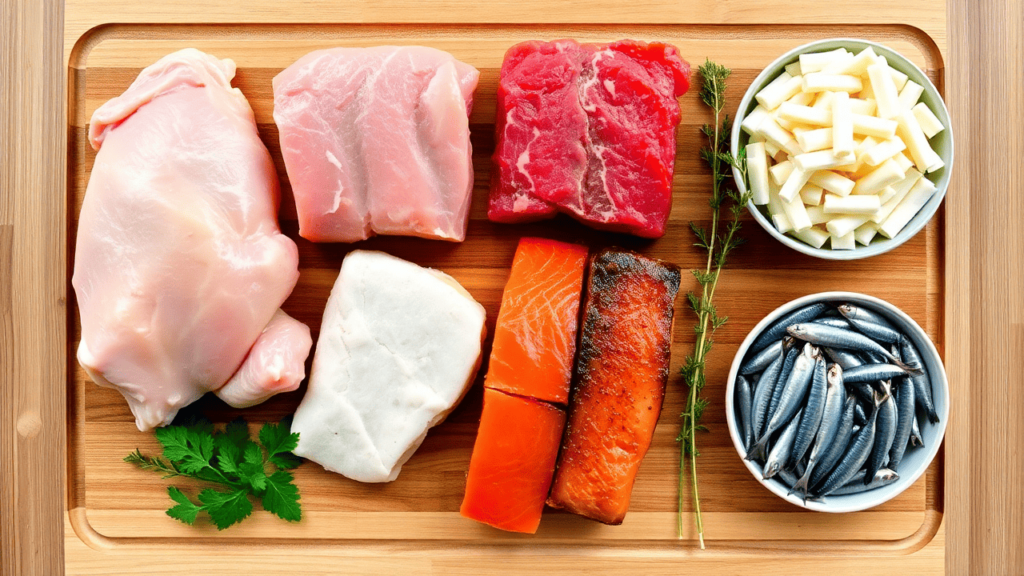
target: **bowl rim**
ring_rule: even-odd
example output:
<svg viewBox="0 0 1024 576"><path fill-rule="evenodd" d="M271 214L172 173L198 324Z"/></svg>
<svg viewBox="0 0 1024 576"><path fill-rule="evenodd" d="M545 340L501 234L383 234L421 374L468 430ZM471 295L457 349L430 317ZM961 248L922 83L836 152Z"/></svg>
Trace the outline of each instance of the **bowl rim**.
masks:
<svg viewBox="0 0 1024 576"><path fill-rule="evenodd" d="M861 293L845 291L828 291L802 296L780 305L762 319L748 334L739 347L730 368L726 388L726 421L734 448L745 466L759 483L774 494L790 503L805 509L819 512L840 513L861 511L875 507L893 499L915 483L930 466L934 460L943 441L948 422L950 398L948 381L943 361L933 342L915 320L897 307L883 299ZM926 446L924 464L914 471L905 483L902 475L897 483L878 489L874 498L865 498L863 494L834 496L818 501L807 501L786 491L777 480L761 478L761 471L751 462L745 459L746 454L735 414L735 382L742 361L750 346L766 327L784 314L797 308L818 302L839 301L844 300L860 301L871 305L904 321L911 329L909 335L922 353L922 361L933 360L939 368L938 374L928 376L940 383L939 392L943 399L935 440Z"/></svg>
<svg viewBox="0 0 1024 576"><path fill-rule="evenodd" d="M780 73L777 68L795 56L817 49L824 45L853 44L862 49L870 46L878 52L884 52L888 61L891 54L896 61L894 68L904 72L908 69L916 71L925 82L922 86L939 104L938 110L933 110L945 127L949 143L948 157L941 157L945 164L945 171L937 183L937 191L928 202L894 238L864 246L857 245L851 250L828 250L814 247L779 231L760 211L752 202L747 202L747 209L762 228L782 244L801 253L822 259L845 261L862 259L886 253L906 243L925 227L935 215L947 192L955 158L955 142L947 108L943 97L931 80L917 65L895 50L883 44L864 39L848 37L838 37L813 41L791 49L768 64L749 85L736 111L730 136L730 152L735 156L738 152L740 138L742 129L740 125L755 95L754 89L761 84L770 76ZM733 167L734 181L741 194L747 192L738 168Z"/></svg>

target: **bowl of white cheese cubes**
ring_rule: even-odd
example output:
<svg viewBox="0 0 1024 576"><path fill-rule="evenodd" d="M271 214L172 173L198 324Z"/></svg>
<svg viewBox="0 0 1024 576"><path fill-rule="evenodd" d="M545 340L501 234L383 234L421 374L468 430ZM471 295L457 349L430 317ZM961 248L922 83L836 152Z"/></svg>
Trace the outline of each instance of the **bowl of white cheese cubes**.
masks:
<svg viewBox="0 0 1024 576"><path fill-rule="evenodd" d="M731 133L732 154L746 154L746 179L738 167L733 171L739 191L746 192L748 183L752 198L748 208L760 225L783 243L800 252L825 259L852 260L884 253L906 242L928 223L945 197L953 162L954 150L947 109L936 87L915 64L886 46L865 40L841 38L813 42L793 49L774 61L753 81L740 104Z"/></svg>

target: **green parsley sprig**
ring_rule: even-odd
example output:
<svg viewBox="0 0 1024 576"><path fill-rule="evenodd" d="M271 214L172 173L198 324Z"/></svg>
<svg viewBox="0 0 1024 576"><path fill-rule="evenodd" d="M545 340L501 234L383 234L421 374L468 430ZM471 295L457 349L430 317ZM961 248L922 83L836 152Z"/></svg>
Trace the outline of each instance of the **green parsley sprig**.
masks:
<svg viewBox="0 0 1024 576"><path fill-rule="evenodd" d="M299 465L300 459L291 452L297 445L299 434L290 432L290 416L279 424L267 423L259 431L258 442L251 440L246 422L240 418L228 424L223 431L216 430L210 421L198 420L186 425L173 425L156 429L155 435L163 447L163 458L145 456L138 449L123 460L141 468L162 473L164 478L188 477L219 485L227 489L206 488L197 493L198 505L175 486L168 486L168 493L174 504L166 512L169 516L192 526L201 512L206 512L219 530L226 529L252 515L253 507L250 497L258 497L264 509L287 521L299 521L301 517L300 496L289 470Z"/></svg>
<svg viewBox="0 0 1024 576"><path fill-rule="evenodd" d="M750 197L750 192L741 195L726 183L732 177L730 167L736 167L745 182L747 169L745 151L741 151L736 158L728 150L727 140L731 130L731 120L724 114L726 81L732 71L707 59L697 70L703 80L700 96L703 103L712 109L715 123L703 125L702 132L709 142L701 151L701 158L711 167L712 177L711 195L709 202L712 211L710 231L691 222L690 226L697 240L694 244L708 253L704 269L691 270L700 287L699 294L691 291L687 295L690 306L698 318L694 329L697 339L693 353L687 356L681 373L689 389L680 432L676 440L680 443L680 463L678 497L678 537L683 538L683 511L687 462L689 462L695 521L701 549L705 548L697 478L696 458L699 454L696 445L696 433L708 429L699 423L709 401L699 395L705 384L706 358L713 345L712 334L727 322L727 317L719 316L713 300L719 277L730 253L744 241L736 234L741 229L740 216ZM728 207L731 218L727 223L720 223L720 211L731 202Z"/></svg>

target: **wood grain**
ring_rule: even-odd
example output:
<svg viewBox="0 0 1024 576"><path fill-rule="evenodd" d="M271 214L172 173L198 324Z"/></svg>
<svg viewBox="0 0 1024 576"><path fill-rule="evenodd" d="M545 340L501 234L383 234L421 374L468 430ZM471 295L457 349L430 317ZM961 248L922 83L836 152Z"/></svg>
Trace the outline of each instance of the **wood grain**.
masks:
<svg viewBox="0 0 1024 576"><path fill-rule="evenodd" d="M927 307L930 331L945 326L946 356L953 394L953 413L946 442L945 521L933 540L915 553L886 560L886 567L932 574L944 558L949 573L1012 573L1024 565L1024 459L1024 433L1019 415L1024 413L1022 287L1024 283L1024 238L1014 230L1024 215L1019 158L1024 122L1022 5L1014 0L972 5L952 1L949 6L949 56L946 69L947 97L957 136L958 159L944 217L945 235L962 241L948 243L945 269L925 276L948 292L944 307ZM134 555L96 534L77 533L71 523L81 509L60 517L65 373L63 294L65 289L64 125L59 0L7 0L2 3L0 67L0 368L0 573L56 574L62 564L60 538L64 532L69 573L138 574ZM647 2L638 7L615 3L567 9L549 2L506 3L454 2L427 10L414 3L304 2L308 12L277 2L204 2L204 18L225 22L447 21L527 22L537 19L601 22L760 22L764 20L834 24L868 12L875 23L915 22L946 53L946 20L906 3L882 3L874 11L864 4L792 2L766 10L724 0ZM466 547L457 554L429 554L402 543L381 547L267 545L254 549L240 540L183 545L147 539L147 573L181 573L183 557L195 558L205 573L237 571L244 559L261 572L288 570L295 573L334 572L481 573L496 565L523 573L579 570L579 553L567 548L528 553L512 545L493 548ZM877 560L838 547L795 557L789 543L778 541L737 554L732 550L653 552L646 546L609 547L595 553L597 573L749 572L772 574L823 572L859 574L877 567ZM196 3L178 0L151 7L108 0L69 5L65 35L74 39L100 22L188 22ZM65 43L63 61L69 62L73 43ZM117 414L113 399L101 419ZM855 276L875 268L867 266L851 270ZM70 404L69 418L78 418L77 406ZM753 241L767 245L768 236Z"/></svg>
<svg viewBox="0 0 1024 576"><path fill-rule="evenodd" d="M65 198L64 97L66 72L59 66L62 40L63 3L51 0L35 2L0 2L0 574L56 574L64 567L60 526L66 505L61 492L64 469L65 414L64 331L65 321Z"/></svg>
<svg viewBox="0 0 1024 576"><path fill-rule="evenodd" d="M1024 216L1024 164L1006 160L1024 152L1024 38L1024 4L1012 0L976 3L950 2L951 66L948 101L957 138L957 166L947 202L947 233L962 240L951 243L945 281L952 297L947 301L947 336L958 345L947 350L953 399L946 449L950 464L946 487L949 527L947 571L953 574L1013 574L1024 569L1024 383L1024 234L1018 229Z"/></svg>

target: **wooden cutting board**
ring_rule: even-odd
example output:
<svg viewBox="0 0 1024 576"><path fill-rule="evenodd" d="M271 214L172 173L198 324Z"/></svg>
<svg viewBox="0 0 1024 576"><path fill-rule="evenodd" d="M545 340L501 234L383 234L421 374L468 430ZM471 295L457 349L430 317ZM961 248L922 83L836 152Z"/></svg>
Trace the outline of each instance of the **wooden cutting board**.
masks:
<svg viewBox="0 0 1024 576"><path fill-rule="evenodd" d="M942 452L924 477L895 500L870 511L840 516L806 512L773 496L748 474L731 445L724 421L724 378L737 346L758 319L791 298L826 290L851 290L885 298L915 318L943 351L946 253L943 208L929 226L906 245L886 255L850 263L826 263L783 248L749 219L743 231L749 242L732 260L718 291L719 310L731 320L720 332L708 367L709 433L701 437L700 479L709 551L698 552L693 537L675 538L678 450L675 442L684 391L677 369L693 346L692 321L680 300L673 344L673 376L655 440L638 476L631 509L622 527L608 527L549 510L536 537L506 534L461 518L458 512L482 397L478 383L446 423L433 430L396 482L385 485L360 485L307 462L296 471L305 518L293 526L262 512L224 533L208 525L189 528L167 517L166 481L121 462L131 450L158 451L151 434L138 432L120 394L93 385L73 360L80 332L71 286L66 326L68 391L65 556L68 573L162 573L231 571L477 573L502 565L527 573L586 567L589 572L679 573L684 570L763 570L771 563L780 574L821 570L852 573L879 567L925 571L941 570L944 552ZM320 47L418 43L445 50L482 71L471 120L476 182L467 241L458 245L407 238L375 238L358 246L382 250L452 274L486 307L491 331L516 243L523 234L584 241L594 247L614 242L692 269L701 265L701 254L692 247L687 222L706 220L709 174L698 159L700 125L710 118L693 91L682 98L672 216L666 236L654 242L594 232L565 218L522 226L493 225L485 217L498 69L505 49L521 40L571 37L583 41L608 41L624 37L672 42L695 67L708 57L734 70L727 97L734 107L759 70L787 49L821 37L854 36L883 42L907 56L943 87L946 22L944 6L917 0L902 4L786 3L767 12L774 24L762 22L766 11L749 11L739 2L582 4L541 2L475 3L273 2L163 2L158 8L125 1L70 0L66 10L65 50L69 76L68 105L67 256L72 264L77 217L94 157L86 137L89 116L101 103L125 90L141 69L170 51L192 46L239 64L234 83L248 98L282 180L281 228L299 244L301 279L284 309L317 332L323 307L348 245L315 245L298 238L295 213L273 123L271 78L301 55ZM243 415L251 422L274 421L295 410L301 390L241 412L206 398L196 408L218 422Z"/></svg>

